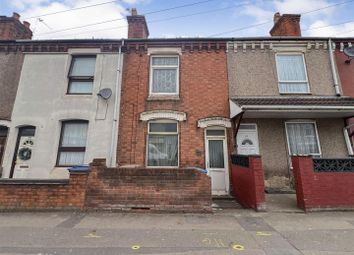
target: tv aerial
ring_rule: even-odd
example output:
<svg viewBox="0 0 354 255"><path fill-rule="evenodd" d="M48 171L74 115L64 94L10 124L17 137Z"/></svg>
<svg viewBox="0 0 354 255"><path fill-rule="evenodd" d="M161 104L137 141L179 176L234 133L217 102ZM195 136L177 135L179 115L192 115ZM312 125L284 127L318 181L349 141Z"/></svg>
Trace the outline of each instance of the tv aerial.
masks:
<svg viewBox="0 0 354 255"><path fill-rule="evenodd" d="M350 64L351 60L353 60L354 58L354 46L352 46L344 48L343 53L344 51L344 54L349 58L346 60L345 61L346 64Z"/></svg>

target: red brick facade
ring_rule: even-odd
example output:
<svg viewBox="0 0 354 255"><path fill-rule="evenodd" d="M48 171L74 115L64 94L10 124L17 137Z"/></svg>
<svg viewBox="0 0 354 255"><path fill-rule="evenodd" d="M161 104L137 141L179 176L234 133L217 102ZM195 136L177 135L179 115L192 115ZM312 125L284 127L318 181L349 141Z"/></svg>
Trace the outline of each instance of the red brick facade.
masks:
<svg viewBox="0 0 354 255"><path fill-rule="evenodd" d="M344 62L349 59L348 58L344 53L343 51L340 51L340 45L341 44L337 43L335 54L336 61L337 67L338 72L342 88L343 94L345 96L349 96L354 97L354 60L352 60L350 65ZM347 42L345 42L345 47L347 47ZM354 40L350 43L354 44Z"/></svg>
<svg viewBox="0 0 354 255"><path fill-rule="evenodd" d="M296 187L297 203L298 207L304 210L310 210L332 208L339 209L350 208L354 208L354 172L315 172L313 161L311 156L294 156L292 159L293 169Z"/></svg>
<svg viewBox="0 0 354 255"><path fill-rule="evenodd" d="M243 166L236 164L232 164L231 177L232 184L233 188L233 195L242 206L246 208L252 208L258 211L262 211L265 210L264 175L261 158L260 156L244 156L248 162L248 166Z"/></svg>
<svg viewBox="0 0 354 255"><path fill-rule="evenodd" d="M336 48L335 55L338 73L343 94L343 96L347 96L354 97L354 60L352 60L350 64L345 63L346 60L348 60L348 56L345 55L343 51L339 50L341 49L340 41L339 40L336 44ZM354 125L354 118L351 118L346 120L346 124L349 125ZM351 137L352 142L354 145L354 130L354 126L349 130L350 134L353 134ZM348 41L343 41L345 42L341 42L345 45L346 48L348 45ZM352 45L354 44L354 41L351 41Z"/></svg>
<svg viewBox="0 0 354 255"><path fill-rule="evenodd" d="M131 165L145 166L147 123L139 120L140 113L152 110L173 110L187 113L187 120L179 122L179 167L185 167L196 166L205 168L204 129L197 127L197 120L204 118L217 116L229 118L228 85L225 46L214 42L205 42L201 43L189 43L187 49L184 45L177 45L183 49L180 56L179 85L179 100L148 100L149 90L149 63L150 57L146 51L130 51L125 55L121 97L121 108L119 127L118 163L120 166Z"/></svg>

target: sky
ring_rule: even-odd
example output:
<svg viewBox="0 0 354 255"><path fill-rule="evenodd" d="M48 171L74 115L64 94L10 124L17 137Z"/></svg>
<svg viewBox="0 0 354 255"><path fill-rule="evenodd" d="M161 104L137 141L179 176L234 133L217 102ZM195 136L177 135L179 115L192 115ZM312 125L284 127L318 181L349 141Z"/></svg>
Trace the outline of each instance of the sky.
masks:
<svg viewBox="0 0 354 255"><path fill-rule="evenodd" d="M303 36L313 36L354 37L354 0L118 0L114 1L106 0L0 0L0 15L12 16L12 12L20 13L22 21L27 21L31 23L31 28L34 33L34 39L111 38L127 38L127 24L125 16L130 14L130 8L137 8L139 14L145 14L150 32L150 38L201 37L247 37L268 36L273 24L273 16L275 12L297 14L301 14L301 27ZM66 11L72 9L76 10Z"/></svg>

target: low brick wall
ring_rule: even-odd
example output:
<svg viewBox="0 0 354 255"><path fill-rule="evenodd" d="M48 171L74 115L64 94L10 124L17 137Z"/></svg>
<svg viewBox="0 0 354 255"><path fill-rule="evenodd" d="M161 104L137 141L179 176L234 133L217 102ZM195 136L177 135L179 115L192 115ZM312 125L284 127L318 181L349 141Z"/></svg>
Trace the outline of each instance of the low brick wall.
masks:
<svg viewBox="0 0 354 255"><path fill-rule="evenodd" d="M82 209L84 205L86 188L88 173L76 172L71 172L69 180L40 180L0 179L0 210L15 210L64 209Z"/></svg>
<svg viewBox="0 0 354 255"><path fill-rule="evenodd" d="M88 182L85 207L90 208L132 210L171 211L200 212L211 212L211 181L210 177L196 169L167 169L125 168L107 168L104 160L96 159L91 165L91 171Z"/></svg>
<svg viewBox="0 0 354 255"><path fill-rule="evenodd" d="M354 208L354 159L340 160L333 159L331 160L322 159L322 164L320 158L315 164L311 156L293 156L292 161L293 169L296 187L297 201L298 207L306 211L311 210L328 209L332 208L337 209Z"/></svg>
<svg viewBox="0 0 354 255"><path fill-rule="evenodd" d="M264 175L262 167L261 156L254 156L232 155L232 167L231 178L233 189L233 195L242 206L246 208L252 208L258 211L265 211Z"/></svg>

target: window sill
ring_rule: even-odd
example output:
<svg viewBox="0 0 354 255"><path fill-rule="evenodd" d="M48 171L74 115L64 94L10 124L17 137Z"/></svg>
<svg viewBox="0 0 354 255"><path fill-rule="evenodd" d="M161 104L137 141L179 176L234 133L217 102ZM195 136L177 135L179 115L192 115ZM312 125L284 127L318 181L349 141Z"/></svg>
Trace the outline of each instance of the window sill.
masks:
<svg viewBox="0 0 354 255"><path fill-rule="evenodd" d="M312 93L310 92L306 92L302 93L300 92L296 93L286 92L279 92L280 95L312 95Z"/></svg>
<svg viewBox="0 0 354 255"><path fill-rule="evenodd" d="M166 101L170 100L172 101L176 101L180 100L180 99L179 95L149 95L147 99L147 101Z"/></svg>

